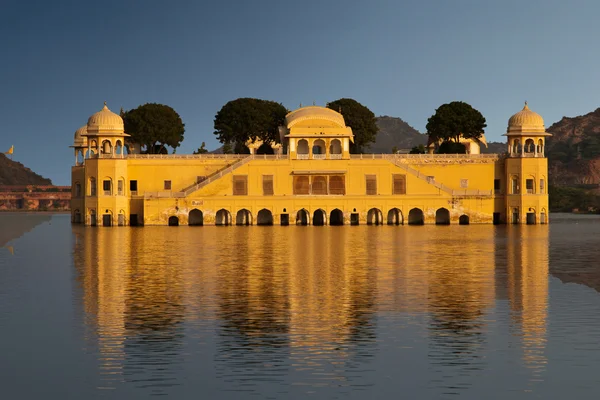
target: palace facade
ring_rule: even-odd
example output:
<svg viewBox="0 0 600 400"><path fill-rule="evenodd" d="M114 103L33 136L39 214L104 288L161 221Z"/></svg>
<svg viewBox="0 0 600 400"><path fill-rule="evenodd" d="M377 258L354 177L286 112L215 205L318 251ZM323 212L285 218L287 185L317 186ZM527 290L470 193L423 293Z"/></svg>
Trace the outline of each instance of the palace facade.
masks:
<svg viewBox="0 0 600 400"><path fill-rule="evenodd" d="M159 225L269 225L446 224L492 223L497 224L543 224L548 222L547 161L544 152L547 134L542 117L526 105L509 119L507 131L507 151L504 155L480 154L477 143L469 143L470 154L350 154L349 149L354 136L341 114L328 108L316 106L303 107L289 113L280 131L281 144L273 145L274 155L255 155L262 142L248 143L251 155L210 154L194 155L143 155L124 131L122 118L105 107L89 118L87 123L75 132L74 142L75 164L72 168L72 192L71 209L73 222L92 226Z"/></svg>

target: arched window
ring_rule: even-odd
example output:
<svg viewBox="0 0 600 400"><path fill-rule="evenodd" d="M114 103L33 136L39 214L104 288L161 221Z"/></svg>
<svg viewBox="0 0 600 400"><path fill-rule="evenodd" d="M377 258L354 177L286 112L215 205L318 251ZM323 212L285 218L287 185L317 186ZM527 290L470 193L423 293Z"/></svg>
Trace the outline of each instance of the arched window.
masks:
<svg viewBox="0 0 600 400"><path fill-rule="evenodd" d="M108 140L104 140L102 143L102 153L105 154L112 154L112 143Z"/></svg>
<svg viewBox="0 0 600 400"><path fill-rule="evenodd" d="M519 194L520 190L519 185L519 179L517 175L511 177L511 194Z"/></svg>
<svg viewBox="0 0 600 400"><path fill-rule="evenodd" d="M537 150L538 156L543 157L544 153L544 143L542 139L539 139L538 141Z"/></svg>
<svg viewBox="0 0 600 400"><path fill-rule="evenodd" d="M341 143L339 139L333 139L330 144L330 155L341 155L342 151Z"/></svg>
<svg viewBox="0 0 600 400"><path fill-rule="evenodd" d="M533 139L527 139L525 142L525 147L524 152L530 154L535 152L535 145Z"/></svg>
<svg viewBox="0 0 600 400"><path fill-rule="evenodd" d="M323 139L319 139L313 142L313 155L325 155L326 151L325 143ZM317 158L322 158L320 157L314 157Z"/></svg>
<svg viewBox="0 0 600 400"><path fill-rule="evenodd" d="M117 140L115 147L115 154L119 155L123 155L123 146L121 140Z"/></svg>
<svg viewBox="0 0 600 400"><path fill-rule="evenodd" d="M298 141L297 155L298 153L298 158L307 158L309 153L309 149L308 142L306 139L302 139Z"/></svg>
<svg viewBox="0 0 600 400"><path fill-rule="evenodd" d="M517 155L521 153L521 143L519 139L515 139L513 142L513 149L512 151L513 155Z"/></svg>
<svg viewBox="0 0 600 400"><path fill-rule="evenodd" d="M89 178L89 188L88 195L91 196L96 196L96 180L94 177L90 177L92 178Z"/></svg>

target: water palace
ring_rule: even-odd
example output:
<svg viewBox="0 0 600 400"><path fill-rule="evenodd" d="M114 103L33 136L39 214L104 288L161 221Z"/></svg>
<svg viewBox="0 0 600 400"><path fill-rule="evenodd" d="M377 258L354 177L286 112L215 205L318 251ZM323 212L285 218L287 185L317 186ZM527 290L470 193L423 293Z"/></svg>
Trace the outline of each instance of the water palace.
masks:
<svg viewBox="0 0 600 400"><path fill-rule="evenodd" d="M75 164L72 168L72 222L91 226L182 225L270 225L445 224L544 224L548 222L547 159L544 154L546 133L543 119L526 105L509 119L507 131L507 152L503 154L479 154L479 143L469 143L468 154L350 154L349 149L354 136L341 114L329 108L314 106L302 107L287 114L284 125L279 129L281 144L273 145L275 155L257 155L256 150L263 142L248 143L251 155L212 154L190 155L157 155L141 154L139 145L131 143L120 116L110 111L107 107L89 117L88 122L74 133Z"/></svg>

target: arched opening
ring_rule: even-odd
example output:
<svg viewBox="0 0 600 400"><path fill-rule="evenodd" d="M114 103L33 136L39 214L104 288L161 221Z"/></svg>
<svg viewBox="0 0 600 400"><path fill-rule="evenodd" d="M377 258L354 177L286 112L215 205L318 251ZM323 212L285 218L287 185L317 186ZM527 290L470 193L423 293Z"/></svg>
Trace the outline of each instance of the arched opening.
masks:
<svg viewBox="0 0 600 400"><path fill-rule="evenodd" d="M444 208L441 208L436 211L436 215L435 220L436 225L449 225L450 223L450 211Z"/></svg>
<svg viewBox="0 0 600 400"><path fill-rule="evenodd" d="M119 155L123 155L123 146L121 140L117 140L116 142L115 149L115 154Z"/></svg>
<svg viewBox="0 0 600 400"><path fill-rule="evenodd" d="M387 224L390 225L399 225L403 224L403 216L401 210L397 208L393 208L388 211L387 220Z"/></svg>
<svg viewBox="0 0 600 400"><path fill-rule="evenodd" d="M188 225L191 226L202 226L203 224L203 212L197 209L194 209L189 212L188 219Z"/></svg>
<svg viewBox="0 0 600 400"><path fill-rule="evenodd" d="M544 143L542 139L539 139L538 142L537 148L537 152L540 157L543 157L544 151Z"/></svg>
<svg viewBox="0 0 600 400"><path fill-rule="evenodd" d="M96 179L92 177L89 180L89 190L88 195L91 196L96 196Z"/></svg>
<svg viewBox="0 0 600 400"><path fill-rule="evenodd" d="M326 215L325 211L321 209L317 209L313 214L313 225L316 226L322 226L326 225Z"/></svg>
<svg viewBox="0 0 600 400"><path fill-rule="evenodd" d="M330 154L333 155L341 155L342 151L341 142L339 139L333 139L330 144Z"/></svg>
<svg viewBox="0 0 600 400"><path fill-rule="evenodd" d="M96 211L95 209L91 209L90 212L90 225L93 226L97 226L97 216Z"/></svg>
<svg viewBox="0 0 600 400"><path fill-rule="evenodd" d="M333 226L339 226L344 224L344 220L343 213L340 209L335 209L331 211L330 216L330 222L329 224Z"/></svg>
<svg viewBox="0 0 600 400"><path fill-rule="evenodd" d="M108 140L104 140L102 143L102 153L105 154L112 154L112 143Z"/></svg>
<svg viewBox="0 0 600 400"><path fill-rule="evenodd" d="M231 225L232 220L231 215L229 211L224 209L221 209L217 211L215 221L215 225L220 226L226 226Z"/></svg>
<svg viewBox="0 0 600 400"><path fill-rule="evenodd" d="M237 212L236 217L236 225L252 225L252 216L249 210L245 209L242 209Z"/></svg>
<svg viewBox="0 0 600 400"><path fill-rule="evenodd" d="M526 215L526 224L529 225L534 225L537 223L536 214L536 210L530 207Z"/></svg>
<svg viewBox="0 0 600 400"><path fill-rule="evenodd" d="M170 216L168 220L168 226L178 226L179 224L179 218L176 216Z"/></svg>
<svg viewBox="0 0 600 400"><path fill-rule="evenodd" d="M125 212L122 208L119 212L118 216L117 221L118 226L124 226L126 225L125 216Z"/></svg>
<svg viewBox="0 0 600 400"><path fill-rule="evenodd" d="M263 209L258 212L257 217L257 225L273 225L273 216L270 210L266 209Z"/></svg>
<svg viewBox="0 0 600 400"><path fill-rule="evenodd" d="M515 139L513 142L513 147L512 151L513 155L516 155L521 154L521 144L519 139Z"/></svg>
<svg viewBox="0 0 600 400"><path fill-rule="evenodd" d="M547 216L546 209L542 209L540 215L540 224L546 224L547 222Z"/></svg>
<svg viewBox="0 0 600 400"><path fill-rule="evenodd" d="M367 216L367 224L370 225L381 225L383 222L383 218L381 210L380 210L376 208L373 208L368 211Z"/></svg>
<svg viewBox="0 0 600 400"><path fill-rule="evenodd" d="M268 155L272 155L275 154L273 149L270 144L266 143L263 143L261 146L260 145L256 151L256 154L260 155L264 155L264 154Z"/></svg>
<svg viewBox="0 0 600 400"><path fill-rule="evenodd" d="M519 194L520 191L518 179L518 176L512 176L511 179L511 194Z"/></svg>
<svg viewBox="0 0 600 400"><path fill-rule="evenodd" d="M418 208L414 208L409 211L408 220L408 224L411 225L424 225L424 214L422 210Z"/></svg>
<svg viewBox="0 0 600 400"><path fill-rule="evenodd" d="M533 139L527 139L525 142L524 148L524 152L528 154L531 154L535 152L535 144Z"/></svg>
<svg viewBox="0 0 600 400"><path fill-rule="evenodd" d="M309 153L309 149L308 142L306 139L302 139L298 141L297 154L304 154L308 155Z"/></svg>
<svg viewBox="0 0 600 400"><path fill-rule="evenodd" d="M325 144L324 140L320 139L314 141L312 151L313 155L324 155L326 152L325 148Z"/></svg>
<svg viewBox="0 0 600 400"><path fill-rule="evenodd" d="M461 215L459 218L459 225L469 225L470 221L469 216L467 215Z"/></svg>
<svg viewBox="0 0 600 400"><path fill-rule="evenodd" d="M72 222L78 224L79 224L82 222L81 219L81 213L79 209L75 209L73 213L73 217Z"/></svg>
<svg viewBox="0 0 600 400"><path fill-rule="evenodd" d="M307 210L306 209L302 209L297 212L296 219L296 225L300 225L305 226L309 224L309 214Z"/></svg>

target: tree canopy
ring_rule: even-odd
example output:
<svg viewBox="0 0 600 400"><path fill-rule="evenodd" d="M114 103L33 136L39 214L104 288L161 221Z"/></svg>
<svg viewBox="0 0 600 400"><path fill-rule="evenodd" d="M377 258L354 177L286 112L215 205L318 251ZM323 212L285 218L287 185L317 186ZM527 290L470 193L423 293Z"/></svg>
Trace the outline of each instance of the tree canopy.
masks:
<svg viewBox="0 0 600 400"><path fill-rule="evenodd" d="M374 114L370 109L353 99L347 98L342 98L335 101L328 103L327 107L339 112L343 115L346 125L352 128L354 136L354 142L350 148L350 153L359 153L369 146L369 144L375 141L379 129L376 123L376 118Z"/></svg>
<svg viewBox="0 0 600 400"><path fill-rule="evenodd" d="M185 130L184 125L178 113L172 108L166 105L154 103L148 103L131 110L120 113L124 121L125 132L131 135L131 140L145 147L145 151L150 154L166 152L165 146L169 146L175 149L178 147L183 139Z"/></svg>
<svg viewBox="0 0 600 400"><path fill-rule="evenodd" d="M219 111L215 116L214 125L214 133L222 144L232 144L237 152L241 152L244 145L250 139L254 140L259 139L266 143L276 143L280 141L278 127L284 124L285 115L288 113L287 109L279 103L266 100L251 98L241 98L227 102Z"/></svg>
<svg viewBox="0 0 600 400"><path fill-rule="evenodd" d="M429 137L429 142L437 142L441 140L445 142L453 141L458 144L461 136L467 139L479 139L482 135L486 126L486 121L480 112L467 103L459 101L456 101L441 105L436 111L428 120L426 127Z"/></svg>

